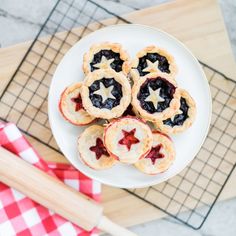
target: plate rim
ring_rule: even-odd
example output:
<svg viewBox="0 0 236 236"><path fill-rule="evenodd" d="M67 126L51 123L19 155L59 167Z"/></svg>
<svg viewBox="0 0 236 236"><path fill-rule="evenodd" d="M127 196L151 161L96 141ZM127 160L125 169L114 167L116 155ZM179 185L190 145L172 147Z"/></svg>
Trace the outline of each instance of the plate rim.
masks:
<svg viewBox="0 0 236 236"><path fill-rule="evenodd" d="M75 43L66 53L61 60L56 69L52 77L49 89L48 98L48 116L49 122L53 136L60 150L66 159L73 165L76 170L80 171L88 177L101 183L112 187L123 188L143 188L151 186L162 183L172 178L177 175L185 169L195 158L199 152L202 146L205 141L208 134L211 122L212 116L212 98L209 84L206 76L198 60L187 46L175 37L168 33L156 27L135 23L126 24L110 25L94 31L85 36ZM185 166L184 166L176 173L174 173L169 176L163 177L162 181L158 180L153 180L146 184L138 184L134 186L127 186L111 182L104 181L100 179L98 175L94 176L88 175L85 171L78 168L77 167L73 160L69 159L63 152L58 144L55 133L54 132L51 112L50 109L50 105L52 98L52 86L51 86L54 79L57 71L65 57L72 49L73 51L74 46L83 41L92 34L94 34L98 31L102 31L108 28L127 27L141 27L156 31L161 33L165 35L180 44L191 56L199 70L204 78L208 92L209 103L208 116L208 120L206 128L204 132L204 136L196 149L195 153L192 159L188 159Z"/></svg>

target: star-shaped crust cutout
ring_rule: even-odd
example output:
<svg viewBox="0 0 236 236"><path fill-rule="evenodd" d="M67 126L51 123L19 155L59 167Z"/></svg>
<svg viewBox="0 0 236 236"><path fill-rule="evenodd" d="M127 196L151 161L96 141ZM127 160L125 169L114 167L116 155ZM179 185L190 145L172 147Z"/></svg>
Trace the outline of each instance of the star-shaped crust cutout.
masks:
<svg viewBox="0 0 236 236"><path fill-rule="evenodd" d="M108 156L109 158L109 155L103 143L103 141L99 138L96 139L96 144L95 146L91 146L89 149L93 152L95 152L96 158L98 160L100 159L102 155Z"/></svg>
<svg viewBox="0 0 236 236"><path fill-rule="evenodd" d="M154 62L151 62L151 61L147 59L146 61L147 63L147 67L143 69L143 72L148 72L153 73L151 72L156 72L159 70L157 70L159 63L159 61L158 60Z"/></svg>
<svg viewBox="0 0 236 236"><path fill-rule="evenodd" d="M159 88L156 90L154 90L150 87L148 87L149 91L149 96L144 100L147 102L152 102L156 110L158 106L159 101L160 102L162 102L166 100L164 99L160 96L160 92L161 88Z"/></svg>
<svg viewBox="0 0 236 236"><path fill-rule="evenodd" d="M107 69L111 67L110 65L114 60L114 58L108 59L104 56L102 56L101 61L99 63L92 65L95 67L99 69Z"/></svg>
<svg viewBox="0 0 236 236"><path fill-rule="evenodd" d="M160 144L156 145L154 148L153 146L151 150L145 158L150 158L152 162L153 165L155 165L156 160L159 159L164 158L165 156L164 154L160 152L161 148L163 147L162 144Z"/></svg>
<svg viewBox="0 0 236 236"><path fill-rule="evenodd" d="M75 103L75 110L76 112L82 109L84 109L82 102L82 99L80 93L79 93L77 97L71 98L71 101Z"/></svg>
<svg viewBox="0 0 236 236"><path fill-rule="evenodd" d="M100 89L96 90L93 94L96 94L101 96L102 98L102 102L104 103L108 98L115 99L117 99L113 96L112 91L114 87L114 85L110 86L106 88L102 82L100 84Z"/></svg>
<svg viewBox="0 0 236 236"><path fill-rule="evenodd" d="M126 145L126 146L129 152L130 150L132 145L136 144L140 142L139 139L138 140L135 136L136 129L135 128L130 131L128 131L122 130L122 132L124 136L118 143L122 145Z"/></svg>

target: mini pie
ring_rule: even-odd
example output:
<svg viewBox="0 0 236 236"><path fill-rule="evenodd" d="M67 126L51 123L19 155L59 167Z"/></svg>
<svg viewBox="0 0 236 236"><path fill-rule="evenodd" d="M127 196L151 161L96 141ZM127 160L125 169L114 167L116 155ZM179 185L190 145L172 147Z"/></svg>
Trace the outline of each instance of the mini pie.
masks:
<svg viewBox="0 0 236 236"><path fill-rule="evenodd" d="M179 109L180 105L180 93L176 85L175 81L165 75L161 73L153 73L135 82L132 91L132 104L136 110L137 110L141 117L152 122L159 121L166 119L170 117Z"/></svg>
<svg viewBox="0 0 236 236"><path fill-rule="evenodd" d="M151 73L157 72L161 72L174 78L177 73L177 66L174 59L172 55L171 55L165 50L155 46L148 46L137 53L136 58L132 61L131 68L132 66L131 72L131 76L134 81L136 81L141 78Z"/></svg>
<svg viewBox="0 0 236 236"><path fill-rule="evenodd" d="M151 130L150 130L149 126L139 119L134 117L123 117L125 118L120 118L113 121L105 128L104 139L104 143L110 155L117 159L121 162L126 163L134 163L138 161L138 160L142 158L150 151L153 139Z"/></svg>
<svg viewBox="0 0 236 236"><path fill-rule="evenodd" d="M89 73L85 79L84 86L83 84L81 93L82 97L83 105L88 113L93 116L106 119L110 119L115 118L121 116L126 109L130 103L131 99L131 88L129 83L127 79L123 74L117 73L113 70L109 69L104 70L100 69L93 72Z"/></svg>
<svg viewBox="0 0 236 236"><path fill-rule="evenodd" d="M61 95L59 105L59 109L63 117L71 123L75 125L86 125L94 121L96 118L88 114L84 108L82 103L81 94L81 88L82 84L80 83L75 83L66 88Z"/></svg>
<svg viewBox="0 0 236 236"><path fill-rule="evenodd" d="M78 148L80 156L84 163L90 167L97 170L110 168L117 162L114 158L110 156L105 147L103 141L103 136L104 128L101 126L97 125L93 125L84 130L84 131L80 136L78 139Z"/></svg>
<svg viewBox="0 0 236 236"><path fill-rule="evenodd" d="M144 173L152 175L164 172L165 171L170 167L173 162L175 158L175 149L172 140L167 135L157 131L153 131L153 140L152 147L149 153L142 159L135 163L135 167Z"/></svg>
<svg viewBox="0 0 236 236"><path fill-rule="evenodd" d="M116 43L103 42L105 43L94 44L87 53L84 54L83 66L83 70L86 75L90 72L92 72L98 69L112 69L117 72L121 72L121 71L126 75L130 72L130 68L131 68L129 60L129 57L127 53L122 47L120 44Z"/></svg>
<svg viewBox="0 0 236 236"><path fill-rule="evenodd" d="M176 113L174 115L167 119L156 123L156 127L158 127L162 132L170 134L176 134L184 131L190 127L193 123L195 119L196 113L196 105L193 99L187 91L183 89L179 89L180 93L180 107Z"/></svg>

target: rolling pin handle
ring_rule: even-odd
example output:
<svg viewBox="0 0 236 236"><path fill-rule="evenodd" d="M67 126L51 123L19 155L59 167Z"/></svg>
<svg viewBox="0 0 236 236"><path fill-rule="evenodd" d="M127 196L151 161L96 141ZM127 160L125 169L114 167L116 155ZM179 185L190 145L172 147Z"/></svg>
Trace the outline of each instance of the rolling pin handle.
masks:
<svg viewBox="0 0 236 236"><path fill-rule="evenodd" d="M101 230L110 234L114 236L138 236L138 235L128 230L127 229L120 226L113 222L105 216L102 216L102 217L97 227Z"/></svg>

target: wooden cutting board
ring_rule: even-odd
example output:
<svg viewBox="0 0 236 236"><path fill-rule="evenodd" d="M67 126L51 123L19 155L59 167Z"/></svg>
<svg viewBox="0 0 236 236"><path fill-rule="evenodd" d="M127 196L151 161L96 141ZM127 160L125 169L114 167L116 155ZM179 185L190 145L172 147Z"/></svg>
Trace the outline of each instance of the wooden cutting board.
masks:
<svg viewBox="0 0 236 236"><path fill-rule="evenodd" d="M232 78L236 78L236 68L234 59L219 7L216 0L206 0L202 1L194 0L190 1L186 0L180 0L138 11L136 11L123 17L134 23L140 23L157 27L166 31L173 35L187 45L200 60L222 72L226 75ZM145 222L165 216L163 212L153 207L133 196L123 190L106 186L103 186L102 196L106 214L114 220L123 225L129 226ZM29 46L31 42L28 42L5 48L0 49L0 94L11 77ZM30 140L40 153L46 160L60 162L67 162L65 158L42 144L29 137ZM222 200L236 196L236 182L232 180L236 178L236 171L234 171L219 199Z"/></svg>

